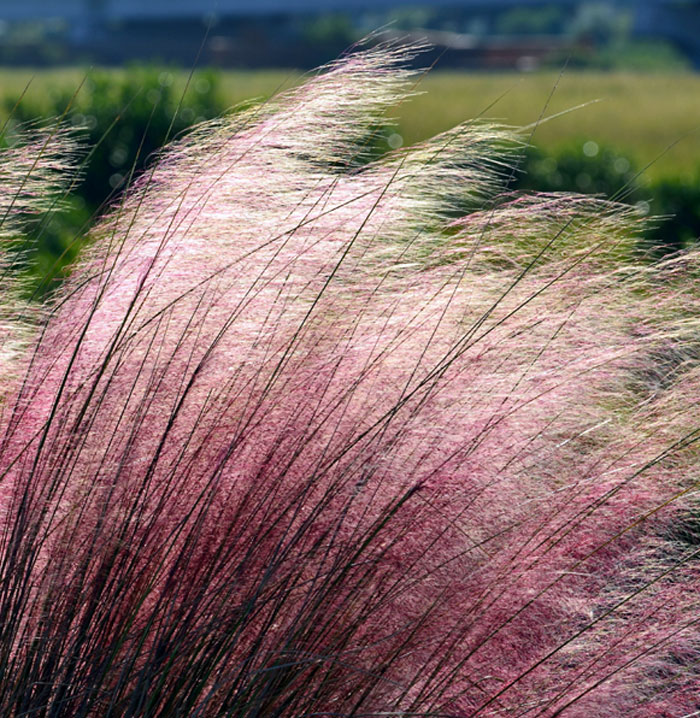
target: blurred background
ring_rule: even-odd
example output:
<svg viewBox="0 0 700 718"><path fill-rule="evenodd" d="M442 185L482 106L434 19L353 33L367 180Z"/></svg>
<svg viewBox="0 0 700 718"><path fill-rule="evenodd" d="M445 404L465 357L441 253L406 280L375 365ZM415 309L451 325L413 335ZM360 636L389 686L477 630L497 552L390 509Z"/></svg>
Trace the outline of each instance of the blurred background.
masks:
<svg viewBox="0 0 700 718"><path fill-rule="evenodd" d="M575 0L418 0L412 4L391 0L2 0L1 51L4 64L45 64L85 62L116 65L136 59L171 62L189 66L197 54L207 26L210 30L200 58L204 64L222 67L315 67L340 53L354 41L387 24L397 33L418 34L447 50L441 58L442 67L531 70L559 64L566 55L576 67L648 69L654 67L700 66L700 2L677 0L622 0L602 2Z"/></svg>
<svg viewBox="0 0 700 718"><path fill-rule="evenodd" d="M381 28L382 37L427 40L435 49L419 58L421 66L436 65L419 86L423 93L404 104L377 131L373 151L378 155L425 138L469 118L483 115L516 125L536 124L541 116L562 115L538 126L512 184L514 189L587 191L631 202L655 218L644 239L653 254L664 254L698 241L700 229L700 0L425 0L407 3L394 0L0 0L0 116L3 144L11 143L18 130L62 117L77 129L90 149L81 181L75 184L57 214L37 220L17 242L19 267L28 274L31 293L48 291L52 283L39 281L40 276L61 277L80 247L75 238L104 204L117 196L133 168L139 169L167 138L232 107L242 107L299 81L305 71L331 60Z"/></svg>

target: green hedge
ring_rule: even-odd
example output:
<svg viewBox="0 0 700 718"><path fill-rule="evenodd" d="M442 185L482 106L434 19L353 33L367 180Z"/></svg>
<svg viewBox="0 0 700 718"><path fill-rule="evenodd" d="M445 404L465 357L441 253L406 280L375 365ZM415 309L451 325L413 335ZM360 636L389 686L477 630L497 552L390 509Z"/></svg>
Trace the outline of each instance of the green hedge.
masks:
<svg viewBox="0 0 700 718"><path fill-rule="evenodd" d="M12 111L6 134L6 141L12 143L13 128L32 126L43 127L62 120L73 126L87 149L80 180L63 202L63 211L33 221L27 230L27 237L17 243L24 255L22 264L35 279L29 285L29 292L44 291L50 284L38 282L44 275L62 276L78 251L75 240L81 228L104 203L114 200L132 170L141 171L152 155L169 139L175 137L197 122L219 115L226 108L220 91L218 74L211 71L195 73L186 87L167 69L151 67L132 67L123 73L99 71L90 73L77 92L58 86L42 98L24 99L16 106L16 96L3 99L6 111Z"/></svg>
<svg viewBox="0 0 700 718"><path fill-rule="evenodd" d="M648 182L642 168L637 167L633 161L612 147L598 146L594 141L574 141L548 152L532 147L526 153L513 188L550 192L569 191L591 193L637 205L646 213L655 218L650 224L642 241L657 256L689 247L700 239L700 169L691 177L658 179Z"/></svg>

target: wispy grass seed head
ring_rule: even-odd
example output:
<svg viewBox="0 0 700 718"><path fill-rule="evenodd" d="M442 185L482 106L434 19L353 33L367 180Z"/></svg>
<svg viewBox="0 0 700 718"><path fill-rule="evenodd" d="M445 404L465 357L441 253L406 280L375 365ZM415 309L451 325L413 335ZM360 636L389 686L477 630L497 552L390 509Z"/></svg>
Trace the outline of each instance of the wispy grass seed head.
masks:
<svg viewBox="0 0 700 718"><path fill-rule="evenodd" d="M93 242L48 307L4 405L1 449L0 705L5 716L217 716L394 715L501 716L682 715L696 710L698 578L694 404L699 376L694 352L697 293L680 279L696 265L695 254L655 267L629 254L636 218L623 205L577 196L514 197L498 193L520 141L512 131L478 121L369 165L359 162L376 119L413 90L414 75L402 68L412 50L384 48L351 55L270 104L205 125L170 147L96 227Z"/></svg>

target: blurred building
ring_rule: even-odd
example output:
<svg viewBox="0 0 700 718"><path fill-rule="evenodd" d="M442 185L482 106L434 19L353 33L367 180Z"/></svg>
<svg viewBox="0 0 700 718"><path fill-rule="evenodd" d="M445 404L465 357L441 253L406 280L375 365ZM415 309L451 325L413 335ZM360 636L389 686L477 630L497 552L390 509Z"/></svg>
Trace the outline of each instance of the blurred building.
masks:
<svg viewBox="0 0 700 718"><path fill-rule="evenodd" d="M443 18L441 23L398 27L396 31L422 37L447 50L441 64L483 68L532 67L554 55L585 51L596 42L595 36L573 36L550 30L538 32L498 32L498 18L507 12L534 13L543 8L555 8L564 16L574 16L585 0L412 0L409 4L395 0L0 0L0 62L22 64L41 64L82 61L115 64L131 59L154 60L191 64L198 55L204 63L226 66L284 66L311 67L334 57L356 39L392 18L392 11L414 12L415 17ZM623 8L633 18L632 31L638 35L667 39L700 66L700 0L609 0L610 7Z"/></svg>

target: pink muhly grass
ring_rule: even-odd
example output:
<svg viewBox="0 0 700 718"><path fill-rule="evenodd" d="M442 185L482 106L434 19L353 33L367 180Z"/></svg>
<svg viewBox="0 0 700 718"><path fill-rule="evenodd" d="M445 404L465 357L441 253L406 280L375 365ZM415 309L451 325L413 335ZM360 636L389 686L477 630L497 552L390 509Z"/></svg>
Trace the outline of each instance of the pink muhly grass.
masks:
<svg viewBox="0 0 700 718"><path fill-rule="evenodd" d="M368 164L361 162L368 135L383 113L409 93L412 74L402 67L412 50L384 48L352 55L266 105L204 126L170 147L99 224L90 247L3 368L0 506L0 714L10 716L684 716L697 710L700 574L694 408L699 384L695 251L652 266L634 251L635 214L621 204L563 194L516 197L498 192L520 144L516 131L470 122L424 144ZM31 194L6 183L8 220ZM35 171L6 157L17 176Z"/></svg>

